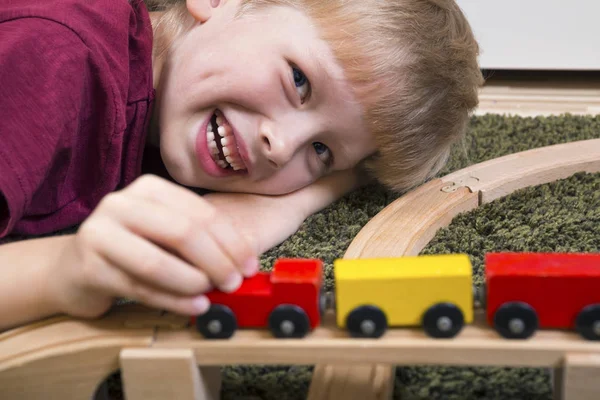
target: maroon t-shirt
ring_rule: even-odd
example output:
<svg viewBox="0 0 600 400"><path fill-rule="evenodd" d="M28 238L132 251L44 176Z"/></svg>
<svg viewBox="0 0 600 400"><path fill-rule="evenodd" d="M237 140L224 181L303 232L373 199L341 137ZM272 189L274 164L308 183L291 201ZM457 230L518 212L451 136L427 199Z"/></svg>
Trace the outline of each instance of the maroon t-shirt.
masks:
<svg viewBox="0 0 600 400"><path fill-rule="evenodd" d="M146 132L154 96L152 76L152 30L148 12L142 0L0 0L0 238L10 234L38 235L70 227L81 223L107 193L126 186L140 174Z"/></svg>

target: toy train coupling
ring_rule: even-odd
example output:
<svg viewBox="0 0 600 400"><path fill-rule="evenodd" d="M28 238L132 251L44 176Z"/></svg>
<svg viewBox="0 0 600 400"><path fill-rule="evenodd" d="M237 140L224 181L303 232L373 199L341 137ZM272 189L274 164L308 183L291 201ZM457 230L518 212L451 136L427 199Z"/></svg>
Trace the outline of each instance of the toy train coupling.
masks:
<svg viewBox="0 0 600 400"><path fill-rule="evenodd" d="M328 310L333 310L335 313L335 292L333 291L324 291L324 289L321 293L319 301L320 301L320 307L321 315L325 314Z"/></svg>
<svg viewBox="0 0 600 400"><path fill-rule="evenodd" d="M473 294L474 308L477 309L485 309L486 307L486 286L484 282L481 286L479 286L473 285Z"/></svg>

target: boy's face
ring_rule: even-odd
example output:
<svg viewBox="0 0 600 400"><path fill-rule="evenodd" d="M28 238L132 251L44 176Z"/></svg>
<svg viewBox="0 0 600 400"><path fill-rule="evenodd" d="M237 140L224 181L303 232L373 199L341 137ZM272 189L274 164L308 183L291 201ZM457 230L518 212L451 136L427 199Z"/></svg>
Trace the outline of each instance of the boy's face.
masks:
<svg viewBox="0 0 600 400"><path fill-rule="evenodd" d="M316 29L304 14L294 9L281 7L265 9L252 16L234 19L240 0L230 0L213 9L211 18L202 25L197 24L174 45L172 56L164 66L158 87L159 99L160 142L162 158L171 176L184 185L223 191L236 191L267 194L288 193L310 184L330 171L348 169L375 151L374 139L368 134L359 105L326 43L318 38Z"/></svg>

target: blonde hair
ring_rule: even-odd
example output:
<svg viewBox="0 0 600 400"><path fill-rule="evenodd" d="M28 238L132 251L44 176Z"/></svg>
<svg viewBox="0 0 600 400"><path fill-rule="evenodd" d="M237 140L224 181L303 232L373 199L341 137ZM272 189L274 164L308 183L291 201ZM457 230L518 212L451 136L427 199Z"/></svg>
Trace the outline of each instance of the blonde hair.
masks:
<svg viewBox="0 0 600 400"><path fill-rule="evenodd" d="M484 81L477 62L479 47L469 24L455 0L242 0L237 17L242 17L268 6L290 6L302 11L315 22L323 40L328 43L362 106L367 125L374 136L378 151L363 162L363 166L380 182L392 190L403 191L415 186L436 175L446 163L453 144L464 137L471 113L478 104L478 88Z"/></svg>

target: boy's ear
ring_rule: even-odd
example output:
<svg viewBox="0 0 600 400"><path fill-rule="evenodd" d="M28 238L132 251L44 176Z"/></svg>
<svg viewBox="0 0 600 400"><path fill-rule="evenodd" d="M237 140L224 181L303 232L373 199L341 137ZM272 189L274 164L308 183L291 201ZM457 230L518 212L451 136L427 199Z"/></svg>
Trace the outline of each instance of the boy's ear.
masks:
<svg viewBox="0 0 600 400"><path fill-rule="evenodd" d="M212 13L212 8L217 6L219 2L218 0L186 0L187 9L193 17L197 20L202 23L206 22L211 17Z"/></svg>

